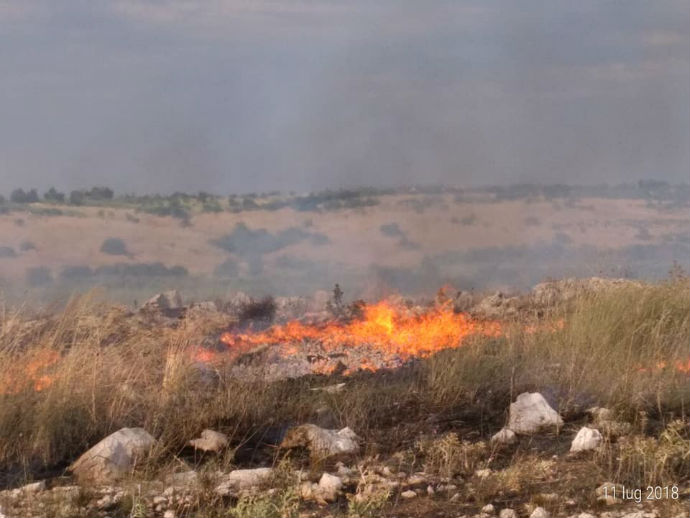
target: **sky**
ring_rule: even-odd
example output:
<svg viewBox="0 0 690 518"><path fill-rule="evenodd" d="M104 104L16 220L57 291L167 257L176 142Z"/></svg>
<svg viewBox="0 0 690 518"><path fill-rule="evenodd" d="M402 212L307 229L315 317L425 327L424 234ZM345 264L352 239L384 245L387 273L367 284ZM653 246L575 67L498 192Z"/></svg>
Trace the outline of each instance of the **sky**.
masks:
<svg viewBox="0 0 690 518"><path fill-rule="evenodd" d="M283 190L305 191L356 186L389 186L442 183L455 186L539 182L575 184L636 181L645 178L687 183L690 169L690 6L686 0L525 0L521 1L471 0L0 0L0 193L19 187L72 189L106 184L119 192L209 191L219 193Z"/></svg>

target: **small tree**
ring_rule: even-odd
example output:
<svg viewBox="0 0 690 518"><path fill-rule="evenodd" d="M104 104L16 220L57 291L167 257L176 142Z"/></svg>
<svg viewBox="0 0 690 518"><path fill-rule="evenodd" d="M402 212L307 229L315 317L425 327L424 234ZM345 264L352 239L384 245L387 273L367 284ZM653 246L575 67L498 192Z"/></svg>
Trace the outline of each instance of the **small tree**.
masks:
<svg viewBox="0 0 690 518"><path fill-rule="evenodd" d="M25 192L23 189L19 188L20 189L16 189L11 193L10 200L15 203L34 203L39 201L39 199L36 188Z"/></svg>
<svg viewBox="0 0 690 518"><path fill-rule="evenodd" d="M128 255L128 251L125 243L122 239L118 238L108 238L101 244L100 251L103 253L111 255Z"/></svg>
<svg viewBox="0 0 690 518"><path fill-rule="evenodd" d="M48 202L59 203L64 203L65 199L65 194L56 190L53 186L44 194L44 200Z"/></svg>
<svg viewBox="0 0 690 518"><path fill-rule="evenodd" d="M76 190L72 190L70 194L69 200L70 204L75 205L83 205L83 204L85 200L85 195L83 191Z"/></svg>

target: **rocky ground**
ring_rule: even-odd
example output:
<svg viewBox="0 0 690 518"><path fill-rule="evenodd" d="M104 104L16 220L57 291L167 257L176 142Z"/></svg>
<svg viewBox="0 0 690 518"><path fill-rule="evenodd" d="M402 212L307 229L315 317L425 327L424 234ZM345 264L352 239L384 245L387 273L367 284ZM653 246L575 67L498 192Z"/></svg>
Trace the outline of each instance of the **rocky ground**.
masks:
<svg viewBox="0 0 690 518"><path fill-rule="evenodd" d="M440 291L434 300L397 301L414 314L443 303L481 320L502 321L536 329L506 338L481 341L476 358L466 365L471 349L420 359L376 357L373 351L335 351L338 362L354 367L365 353L375 369L325 374L314 369L318 343L305 343L293 355L278 354L275 344L244 351L222 368L214 361L223 331L241 326L254 302L240 294L231 300L185 305L176 292L157 295L139 309L97 317L81 312L64 359L89 326L99 330L97 354L120 354L126 363L132 363L132 352L116 350L129 340L148 353L133 364L142 363L140 374L121 379L102 367L102 382L107 392L79 392L81 385L71 385L56 372L56 381L28 395L17 391L0 395L6 407L0 413L4 444L0 450L10 460L10 441L26 441L21 408L45 412L41 398L65 411L88 432L88 440L75 439L72 420L34 421L32 443L45 448L42 433L74 445L44 462L5 462L11 475L2 478L0 517L24 516L141 517L252 516L631 517L689 516L688 423L682 394L689 382L684 370L631 363L633 376L642 378L622 400L619 374L608 374L606 367L593 379L584 371L568 375L562 364L574 353L583 361L600 353L578 344L567 323L552 334L547 324L569 312L582 294L631 290L630 303L658 309L666 322L675 318L669 315L670 303L653 304L646 291L657 289L619 280L589 279L538 284L529 294L484 296ZM315 323L355 318L356 307L334 308L328 294L276 300L270 320ZM169 354L158 379L143 365L156 350L144 346L162 341L176 343L180 332L193 330L194 355L181 381ZM620 309L624 326L634 326L646 343L663 334L674 344L688 335L684 291L678 320L671 328L646 327L643 322L664 320L651 309L633 317L631 306ZM20 324L4 322L18 344L41 340L45 332L55 341L52 316L34 315ZM518 375L524 365L551 354L535 375ZM539 348L540 340L563 340L565 348L557 352ZM585 376L591 385L587 397L580 386L568 393L568 386ZM121 319L124 330L107 333L105 322ZM107 416L121 427L101 425ZM234 405L246 398L240 414ZM108 356L109 369L119 356ZM264 378L256 396L257 378ZM665 291L659 300L671 300Z"/></svg>

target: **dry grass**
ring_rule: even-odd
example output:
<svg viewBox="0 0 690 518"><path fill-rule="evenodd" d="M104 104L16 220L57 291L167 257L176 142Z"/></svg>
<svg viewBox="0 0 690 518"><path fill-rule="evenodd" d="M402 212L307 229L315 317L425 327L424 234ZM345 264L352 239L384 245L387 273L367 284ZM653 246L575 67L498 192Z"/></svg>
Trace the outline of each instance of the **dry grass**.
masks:
<svg viewBox="0 0 690 518"><path fill-rule="evenodd" d="M474 470L489 465L498 470L492 478L475 483L487 499L499 491L525 492L546 478L551 455L505 457L480 443L501 426L508 403L518 392L535 389L553 397L564 415L576 415L589 406L607 406L631 422L644 415L647 422L636 422L639 435L607 447L591 461L593 471L635 485L686 482L688 469L687 426L687 374L675 369L676 362L687 362L690 304L687 279L653 285L632 286L581 298L566 308L555 308L556 320L564 318L562 328L545 325L534 333L516 324L504 338L479 340L392 373L365 373L348 378L346 390L336 394L308 390L310 386L338 381L316 377L272 383L238 381L223 370L200 369L189 353L205 336L223 327L223 320L184 320L176 327L164 327L138 320L123 309L103 304L93 295L74 299L60 314L30 322L27 312L4 311L0 316L0 463L29 478L41 467L60 468L98 440L124 426L141 426L160 439L161 449L144 476L153 477L159 470L171 470L170 458L181 450L187 440L208 426L229 433L234 448L253 444L271 428L310 420L326 407L338 425L350 426L366 439L365 454L389 455L407 449L417 466L444 477L471 476ZM289 516L295 513L295 497L288 483L284 489L265 499L240 500L231 511L232 516L263 514ZM52 382L37 389L23 375L28 364L42 356L59 358L35 374L51 376ZM349 514L361 516L378 513L389 497L351 499ZM464 435L451 418L460 412L474 435ZM433 438L414 445L422 431ZM196 510L214 502L200 498ZM205 515L213 515L213 508L204 509ZM451 429L459 435L442 435Z"/></svg>

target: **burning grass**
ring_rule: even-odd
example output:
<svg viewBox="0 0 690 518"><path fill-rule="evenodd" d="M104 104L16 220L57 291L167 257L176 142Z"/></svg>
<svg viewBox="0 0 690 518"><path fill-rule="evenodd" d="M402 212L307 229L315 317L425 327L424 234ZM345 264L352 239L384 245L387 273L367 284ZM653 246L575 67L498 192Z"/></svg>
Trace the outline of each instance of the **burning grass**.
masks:
<svg viewBox="0 0 690 518"><path fill-rule="evenodd" d="M687 456L671 461L663 453L677 447L680 425L665 428L676 418L687 424L690 299L686 279L653 285L633 285L583 296L571 304L553 308L549 322L477 322L441 306L422 315L395 311L387 302L366 308L362 320L318 326L294 323L261 331L225 335L222 341L230 348L244 351L261 344L272 343L295 347L319 340L327 350L357 348L361 344L407 360L398 369L362 370L325 376L316 374L276 381L242 380L236 376L238 355L198 347L205 339L229 327L227 316L190 316L172 325L163 325L97 301L94 296L77 297L59 314L33 321L26 312L5 310L0 317L0 462L14 478L31 477L45 469L58 470L105 435L125 426L141 426L160 439L164 453L179 453L188 439L207 427L224 429L251 464L268 453L260 445L273 442L287 423L316 421L326 414L334 426L350 426L366 439L365 454L391 455L401 451L416 451L420 434L459 434L421 453L430 467L450 474L466 464L466 451L476 439L485 440L503 424L508 403L523 390L535 390L552 395L563 415L578 416L589 406L607 406L630 421L654 443L639 439L632 449L594 459L597 473L628 482L655 473L658 480L686 480ZM308 390L345 381L347 386L338 392ZM672 448L654 436L674 430ZM484 452L475 460L479 466L492 461L494 452ZM154 470L164 465L154 459Z"/></svg>

